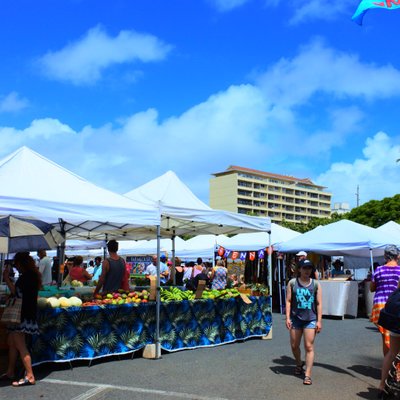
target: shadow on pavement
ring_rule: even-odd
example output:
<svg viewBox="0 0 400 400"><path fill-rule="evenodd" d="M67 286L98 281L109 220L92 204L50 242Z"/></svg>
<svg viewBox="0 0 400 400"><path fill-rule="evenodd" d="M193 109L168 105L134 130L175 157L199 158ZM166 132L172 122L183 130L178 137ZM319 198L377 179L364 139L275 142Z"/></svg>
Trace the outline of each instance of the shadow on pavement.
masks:
<svg viewBox="0 0 400 400"><path fill-rule="evenodd" d="M368 392L361 392L357 393L357 396L362 398L365 399L377 399L378 391L378 389L376 388L368 388Z"/></svg>
<svg viewBox="0 0 400 400"><path fill-rule="evenodd" d="M381 370L377 368L369 366L361 365L354 365L348 368L349 369L361 375L373 378L379 380L380 380L381 376Z"/></svg>
<svg viewBox="0 0 400 400"><path fill-rule="evenodd" d="M270 368L274 373L288 375L293 375L293 369L295 364L294 359L286 356L279 357L281 358L271 360L275 363L283 366L274 366ZM349 375L354 377L356 376L342 368L337 367L332 365L316 362L314 365L334 372Z"/></svg>

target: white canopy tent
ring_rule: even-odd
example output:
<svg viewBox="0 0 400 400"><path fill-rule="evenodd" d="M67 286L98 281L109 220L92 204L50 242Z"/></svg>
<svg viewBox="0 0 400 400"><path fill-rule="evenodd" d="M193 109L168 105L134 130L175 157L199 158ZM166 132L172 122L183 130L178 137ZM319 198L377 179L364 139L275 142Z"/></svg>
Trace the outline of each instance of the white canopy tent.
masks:
<svg viewBox="0 0 400 400"><path fill-rule="evenodd" d="M187 240L183 245L183 247L176 249L176 255L184 260L195 260L199 257L205 261L214 259L214 252L218 243L225 241L229 238L225 235L199 235ZM267 236L267 232L263 234Z"/></svg>
<svg viewBox="0 0 400 400"><path fill-rule="evenodd" d="M154 238L156 234L156 228L160 221L158 210L152 206L146 205L99 187L67 170L26 147L22 147L0 161L0 215L30 216L54 224L59 224L68 239L97 239L104 240L107 233L108 238L117 237Z"/></svg>
<svg viewBox="0 0 400 400"><path fill-rule="evenodd" d="M134 241L130 240L126 241L121 241L119 244L119 249L118 253L121 255L150 255L157 254L157 239L153 239L151 240L144 240ZM172 243L171 239L167 238L162 238L159 243L160 247L160 252L168 254L169 257L172 252ZM179 248L184 246L185 241L179 237L175 237L175 246Z"/></svg>
<svg viewBox="0 0 400 400"><path fill-rule="evenodd" d="M381 256L386 245L390 243L390 236L370 227L366 226L347 220L342 220L324 226L320 226L293 239L278 245L278 251L293 253L303 250L329 256L349 255L361 257L376 256Z"/></svg>
<svg viewBox="0 0 400 400"><path fill-rule="evenodd" d="M100 256L105 251L101 249L106 247L106 241L104 240L93 241L85 240L66 240L65 245L65 254L69 256L76 255L78 254L82 256L90 256L90 252L94 249L98 250ZM52 250L47 252L48 256L52 257L57 255L57 250Z"/></svg>
<svg viewBox="0 0 400 400"><path fill-rule="evenodd" d="M163 175L125 194L128 197L159 209L161 220L160 234L164 236L171 235L172 238L185 234L197 235L204 234L213 234L215 235L257 231L270 232L270 219L254 217L230 212L212 209L195 196L190 190L171 170ZM156 353L159 354L158 345L158 338L156 341ZM158 267L157 286L159 286L159 269ZM173 243L173 257L175 254L175 247ZM271 282L272 277L271 272L269 282ZM271 258L268 263L271 265ZM272 285L270 285L270 294L271 290Z"/></svg>
<svg viewBox="0 0 400 400"><path fill-rule="evenodd" d="M179 188L175 185L173 189L168 185L160 186L161 182L150 182L129 195L130 199L97 186L76 175L26 147L22 147L0 161L0 185L2 189L0 196L0 215L31 216L59 226L68 239L94 239L127 238L148 239L157 238L157 254L160 254L160 237L172 237L187 233L195 234L202 233L238 233L242 231L270 231L270 220L221 211L213 210L207 206L202 207L199 203L193 205L194 200L184 188ZM160 300L158 291L157 302L157 326L159 326L159 306ZM172 202L164 196L168 193L177 195ZM158 334L156 334L156 352L159 357L159 345ZM187 201L188 207L183 208L180 199ZM163 195L158 191L162 186L166 190ZM159 287L159 273L156 281Z"/></svg>
<svg viewBox="0 0 400 400"><path fill-rule="evenodd" d="M167 236L172 234L176 236L186 234L198 235L203 234L213 234L215 235L257 231L270 232L270 219L256 217L220 210L215 210L210 207L197 198L185 184L178 178L174 172L170 171L157 178L125 194L129 198L159 209L161 217L161 232L162 236Z"/></svg>
<svg viewBox="0 0 400 400"><path fill-rule="evenodd" d="M242 233L218 242L221 245L232 250L242 251L246 251L257 250L265 248L269 246L269 240L268 235L264 232L256 232L254 233ZM271 244L274 246L283 242L285 242L301 235L301 233L297 232L274 223L271 223Z"/></svg>
<svg viewBox="0 0 400 400"><path fill-rule="evenodd" d="M393 221L390 221L375 229L379 230L378 231L383 233L387 235L391 238L391 243L400 246L400 224L397 223Z"/></svg>

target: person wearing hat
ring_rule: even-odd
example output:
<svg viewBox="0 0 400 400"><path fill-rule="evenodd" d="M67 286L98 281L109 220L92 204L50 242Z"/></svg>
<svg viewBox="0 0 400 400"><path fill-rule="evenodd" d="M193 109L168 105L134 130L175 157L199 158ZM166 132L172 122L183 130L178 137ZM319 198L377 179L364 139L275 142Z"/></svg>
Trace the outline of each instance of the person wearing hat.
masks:
<svg viewBox="0 0 400 400"><path fill-rule="evenodd" d="M314 345L315 335L321 331L322 327L322 295L321 288L318 281L312 277L313 265L309 260L302 260L299 266L299 277L291 279L287 285L286 308L286 326L290 333L290 339L291 349L296 362L294 373L296 375L304 375L303 384L308 385L312 384L311 376L314 359ZM305 362L302 361L301 357L300 342L304 336Z"/></svg>
<svg viewBox="0 0 400 400"><path fill-rule="evenodd" d="M300 268L304 261L308 261L307 258L308 255L307 252L303 251L299 251L296 255L298 257L297 268L299 273L300 269ZM318 273L315 267L313 266L312 274L312 278L317 279L318 279Z"/></svg>
<svg viewBox="0 0 400 400"><path fill-rule="evenodd" d="M298 258L298 260L299 262L304 260L307 259L307 252L303 251L299 251L296 255Z"/></svg>

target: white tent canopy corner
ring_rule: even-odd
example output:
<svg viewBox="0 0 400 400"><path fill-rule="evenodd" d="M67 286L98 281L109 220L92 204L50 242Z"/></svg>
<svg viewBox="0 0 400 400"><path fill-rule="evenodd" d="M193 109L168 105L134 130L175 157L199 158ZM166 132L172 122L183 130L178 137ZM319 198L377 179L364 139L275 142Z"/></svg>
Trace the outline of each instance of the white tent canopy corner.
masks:
<svg viewBox="0 0 400 400"><path fill-rule="evenodd" d="M54 225L60 224L66 235L66 239L93 239L104 240L106 234L110 237L131 237L144 239L156 237L156 226L160 224L159 212L156 208L129 199L123 196L97 186L67 170L30 149L26 147L22 147L0 161L0 185L2 189L0 196L0 214L38 218Z"/></svg>
<svg viewBox="0 0 400 400"><path fill-rule="evenodd" d="M400 246L400 224L397 223L393 221L390 221L375 229L377 229L380 233L381 232L387 235L391 238L391 243Z"/></svg>

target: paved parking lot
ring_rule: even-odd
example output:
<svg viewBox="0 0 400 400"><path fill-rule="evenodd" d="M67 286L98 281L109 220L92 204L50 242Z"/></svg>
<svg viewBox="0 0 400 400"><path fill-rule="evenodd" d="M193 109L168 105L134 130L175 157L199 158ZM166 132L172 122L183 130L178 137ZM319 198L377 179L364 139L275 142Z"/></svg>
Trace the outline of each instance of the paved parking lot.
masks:
<svg viewBox="0 0 400 400"><path fill-rule="evenodd" d="M381 360L381 340L377 331L366 318L338 320L323 318L323 333L318 335L316 345L316 361L313 373L313 385L309 387L303 385L302 380L293 375L293 363L283 316L274 312L272 340L254 339L218 347L166 353L158 360L142 359L138 353L131 357L116 357L95 361L89 367L87 362L73 362L72 367L67 363L42 365L35 368L38 383L33 387L13 388L5 385L0 388L0 399L113 400L162 400L185 399L207 400L278 399L283 400L346 399L375 399L379 380Z"/></svg>

